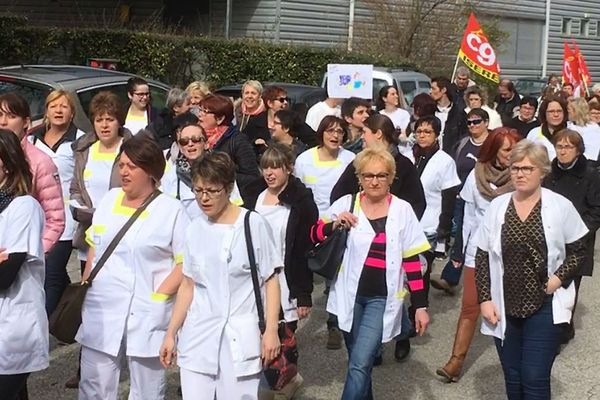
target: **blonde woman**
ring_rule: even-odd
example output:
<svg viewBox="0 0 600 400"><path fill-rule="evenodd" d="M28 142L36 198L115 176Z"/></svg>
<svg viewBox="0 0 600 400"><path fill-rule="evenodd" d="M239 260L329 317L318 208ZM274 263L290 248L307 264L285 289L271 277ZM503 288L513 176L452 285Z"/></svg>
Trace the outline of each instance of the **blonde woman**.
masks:
<svg viewBox="0 0 600 400"><path fill-rule="evenodd" d="M253 80L249 80L242 85L241 99L235 103L235 120L239 131L243 132L247 125L251 117L253 117L265 111L266 108L262 99L263 86L259 81Z"/></svg>
<svg viewBox="0 0 600 400"><path fill-rule="evenodd" d="M209 94L211 94L208 84L202 81L194 81L189 84L185 90L189 94L192 107L199 107L201 100Z"/></svg>
<svg viewBox="0 0 600 400"><path fill-rule="evenodd" d="M571 101L570 101L567 107L568 113L568 119L567 128L579 133L583 139L584 148L585 148L584 154L588 161L597 162L599 158L600 148L600 126L596 123L592 121L589 105L584 98L577 98Z"/></svg>

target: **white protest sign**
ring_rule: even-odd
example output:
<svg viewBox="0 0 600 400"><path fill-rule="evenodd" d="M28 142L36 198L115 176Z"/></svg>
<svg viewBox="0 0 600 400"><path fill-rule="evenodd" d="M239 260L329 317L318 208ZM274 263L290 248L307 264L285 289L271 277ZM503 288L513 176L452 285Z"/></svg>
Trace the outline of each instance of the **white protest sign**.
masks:
<svg viewBox="0 0 600 400"><path fill-rule="evenodd" d="M344 98L357 97L365 99L372 99L373 75L373 65L351 64L328 64L327 69L327 87L328 97L335 98Z"/></svg>

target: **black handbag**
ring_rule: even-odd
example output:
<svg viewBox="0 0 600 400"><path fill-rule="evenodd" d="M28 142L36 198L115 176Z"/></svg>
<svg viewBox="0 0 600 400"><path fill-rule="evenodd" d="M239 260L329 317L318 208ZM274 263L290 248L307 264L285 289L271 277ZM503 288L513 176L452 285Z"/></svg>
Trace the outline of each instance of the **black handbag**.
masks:
<svg viewBox="0 0 600 400"><path fill-rule="evenodd" d="M306 256L308 264L308 268L315 273L329 280L333 280L336 276L342 263L343 258L345 251L349 230L342 227L338 227L323 241L317 244L311 249L307 251ZM353 213L356 197L356 193L352 197L349 211Z"/></svg>
<svg viewBox="0 0 600 400"><path fill-rule="evenodd" d="M289 383L298 373L297 365L298 357L297 343L294 332L290 328L284 321L280 321L278 327L278 334L281 345L281 350L279 355L264 368L263 372L269 387L273 390L279 391ZM259 321L259 328L262 335L266 328L264 314L264 309L261 294L257 268L251 234L250 227L250 216L252 212L248 211L245 216L244 221L244 227L246 243L252 278L253 286Z"/></svg>
<svg viewBox="0 0 600 400"><path fill-rule="evenodd" d="M69 344L74 343L76 334L82 322L82 308L86 293L92 282L125 234L149 204L161 194L160 190L155 190L143 203L128 220L118 232L109 244L90 274L87 280L76 283L72 283L66 287L62 295L56 308L49 318L49 332L60 341Z"/></svg>

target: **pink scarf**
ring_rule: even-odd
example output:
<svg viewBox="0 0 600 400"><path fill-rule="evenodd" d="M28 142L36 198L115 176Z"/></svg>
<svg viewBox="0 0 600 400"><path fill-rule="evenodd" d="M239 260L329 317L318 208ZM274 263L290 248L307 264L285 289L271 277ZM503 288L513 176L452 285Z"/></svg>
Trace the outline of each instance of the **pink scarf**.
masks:
<svg viewBox="0 0 600 400"><path fill-rule="evenodd" d="M211 129L205 129L206 134L207 138L207 143L206 147L208 151L214 147L214 146L228 129L230 127L225 125L221 125Z"/></svg>

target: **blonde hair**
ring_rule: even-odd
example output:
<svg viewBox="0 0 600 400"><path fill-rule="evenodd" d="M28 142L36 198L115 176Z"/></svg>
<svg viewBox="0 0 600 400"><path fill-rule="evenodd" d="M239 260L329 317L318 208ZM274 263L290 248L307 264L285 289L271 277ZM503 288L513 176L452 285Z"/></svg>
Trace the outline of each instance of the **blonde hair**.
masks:
<svg viewBox="0 0 600 400"><path fill-rule="evenodd" d="M547 150L542 144L532 142L532 141L524 139L515 144L510 155L510 163L511 167L515 163L519 162L527 158L537 167L542 171L543 176L547 175L551 170L551 166Z"/></svg>
<svg viewBox="0 0 600 400"><path fill-rule="evenodd" d="M572 122L576 125L580 126L584 126L591 121L590 110L589 104L587 102L584 98L576 98L569 102L569 107L571 107L573 111L573 118Z"/></svg>
<svg viewBox="0 0 600 400"><path fill-rule="evenodd" d="M242 87L242 95L245 89L247 85L248 86L249 86L256 90L259 94L260 95L261 95L263 91L263 87L261 83L259 81L255 80L249 80L245 82Z"/></svg>
<svg viewBox="0 0 600 400"><path fill-rule="evenodd" d="M356 172L357 177L360 177L363 171L370 163L378 161L383 163L386 167L387 170L390 175L388 184L392 182L396 173L396 163L394 158L384 145L380 144L376 144L361 151L356 157L353 162Z"/></svg>
<svg viewBox="0 0 600 400"><path fill-rule="evenodd" d="M65 90L61 89L59 90L54 90L47 95L45 102L45 107L44 122L46 126L49 126L49 122L46 115L50 104L51 103L63 97L65 97L73 115L74 118L76 110L75 107L75 102L71 93Z"/></svg>
<svg viewBox="0 0 600 400"><path fill-rule="evenodd" d="M187 86L186 91L187 92L191 95L192 95L193 91L200 91L202 95L202 97L204 97L209 94L211 94L211 92L207 83L203 81L193 81Z"/></svg>

